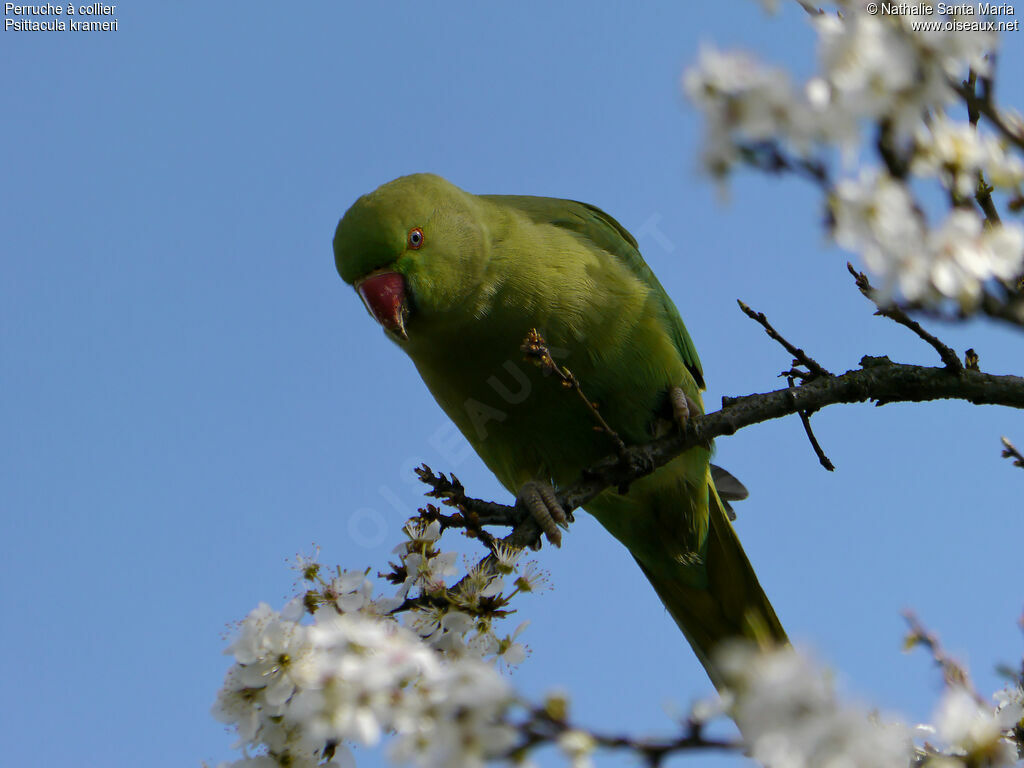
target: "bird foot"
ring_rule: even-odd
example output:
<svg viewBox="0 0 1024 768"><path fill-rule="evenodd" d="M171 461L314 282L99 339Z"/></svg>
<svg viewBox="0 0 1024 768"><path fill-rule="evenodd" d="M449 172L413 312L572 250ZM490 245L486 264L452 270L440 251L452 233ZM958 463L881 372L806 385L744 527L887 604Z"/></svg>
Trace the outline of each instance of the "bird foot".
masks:
<svg viewBox="0 0 1024 768"><path fill-rule="evenodd" d="M672 409L673 416L680 430L685 430L687 424L690 417L701 413L701 408L690 396L686 394L682 388L675 386L670 388L668 393L669 399Z"/></svg>
<svg viewBox="0 0 1024 768"><path fill-rule="evenodd" d="M516 500L532 517L550 542L556 547L560 547L561 539L560 527L568 530L569 517L559 503L552 487L549 483L540 481L528 481L521 486Z"/></svg>

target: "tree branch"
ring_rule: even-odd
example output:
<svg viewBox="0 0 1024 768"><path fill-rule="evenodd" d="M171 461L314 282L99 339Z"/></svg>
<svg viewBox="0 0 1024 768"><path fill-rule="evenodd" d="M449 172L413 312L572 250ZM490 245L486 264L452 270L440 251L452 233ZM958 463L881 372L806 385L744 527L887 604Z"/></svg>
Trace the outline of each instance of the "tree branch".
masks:
<svg viewBox="0 0 1024 768"><path fill-rule="evenodd" d="M970 692L973 697L981 704L984 700L977 692L965 667L948 654L942 646L937 636L928 630L924 626L911 611L905 611L903 615L909 626L909 631L904 641L904 649L908 650L919 645L927 649L931 655L935 663L942 671L945 683L949 686L959 686Z"/></svg>
<svg viewBox="0 0 1024 768"><path fill-rule="evenodd" d="M980 309L991 318L1007 322L1020 328L1024 328L1024 296L1018 295L1003 301L986 292L981 297Z"/></svg>
<svg viewBox="0 0 1024 768"><path fill-rule="evenodd" d="M851 263L847 262L847 268L854 277L858 288L862 294L874 303L877 307L876 314L890 319L899 324L908 328L936 350L948 370L953 373L957 373L963 369L963 365L955 351L942 342L935 336L927 331L916 321L909 317L903 309L896 305L886 305L879 301L876 290L872 287L865 274L856 270Z"/></svg>
<svg viewBox="0 0 1024 768"><path fill-rule="evenodd" d="M1007 139L1019 149L1024 149L1024 129L1019 125L1011 123L1012 118L1006 117L994 102L989 89L984 89L981 95L976 94L974 87L959 83L951 79L948 83L963 99L969 111L969 115L978 114L987 118L996 128Z"/></svg>
<svg viewBox="0 0 1024 768"><path fill-rule="evenodd" d="M800 411L799 414L805 433L822 467L828 471L835 471L835 466L824 452L814 433L810 424L810 414L805 411ZM788 377L788 382L791 389L794 385L794 381L792 377Z"/></svg>
<svg viewBox="0 0 1024 768"><path fill-rule="evenodd" d="M1024 294L1008 295L1006 299L1000 298L987 289L983 289L977 307L981 314L1013 327L1018 330L1024 329ZM970 312L960 309L951 311L922 302L904 302L899 307L906 312L913 312L944 323L962 323L971 317Z"/></svg>
<svg viewBox="0 0 1024 768"><path fill-rule="evenodd" d="M754 311L741 300L737 300L739 307L746 315L760 324L765 330L768 336L782 345L794 358L795 362L805 366L811 374L806 380L818 377L829 377L833 375L802 350L789 342L768 322L764 313Z"/></svg>
<svg viewBox="0 0 1024 768"><path fill-rule="evenodd" d="M578 380L567 367L559 366L554 360L543 338L537 329L533 328L529 331L521 349L528 359L532 360L547 374L554 374L566 388L572 389L582 401L593 419L596 423L595 430L607 434L615 444L617 451L621 454L625 451L626 445L619 435L608 424L599 411L598 404L590 400L584 392Z"/></svg>
<svg viewBox="0 0 1024 768"><path fill-rule="evenodd" d="M1019 467L1024 468L1024 453L1023 455L1005 435L1001 439L1004 446L1002 453L1002 458L1009 458L1013 460L1013 465Z"/></svg>
<svg viewBox="0 0 1024 768"><path fill-rule="evenodd" d="M894 363L887 358L865 356L860 363L861 367L836 376L813 379L797 387L788 387L770 392L724 399L720 410L701 416L693 416L682 433L675 433L643 445L628 447L624 456L611 455L584 471L580 480L560 492L559 497L564 510L570 511L583 506L608 488L630 483L662 466L687 450L699 445L710 445L715 438L733 434L750 425L806 411L810 413L834 404L873 401L877 405L899 402L923 402L944 399L959 399L978 405L987 404L1024 409L1024 378L1010 375L995 375L961 368L957 373L943 368ZM488 522L516 526L502 541L508 545L521 548L536 544L540 532L533 520L513 506L468 500L473 505L487 505Z"/></svg>
<svg viewBox="0 0 1024 768"><path fill-rule="evenodd" d="M592 740L594 747L609 750L628 750L634 753L652 768L662 765L665 758L677 753L710 750L740 752L744 745L738 741L708 737L704 735L703 723L692 719L687 722L685 731L676 738L646 739L607 734L591 731L581 731ZM525 739L510 751L510 758L523 757L529 750L546 743L556 743L563 734L580 730L570 725L563 716L554 715L546 709L535 709L530 712L530 718L521 728Z"/></svg>
<svg viewBox="0 0 1024 768"><path fill-rule="evenodd" d="M789 172L802 176L818 185L822 190L827 191L832 187L827 167L823 161L791 156L787 155L775 140L766 140L737 145L737 150L742 161L755 168L773 174Z"/></svg>

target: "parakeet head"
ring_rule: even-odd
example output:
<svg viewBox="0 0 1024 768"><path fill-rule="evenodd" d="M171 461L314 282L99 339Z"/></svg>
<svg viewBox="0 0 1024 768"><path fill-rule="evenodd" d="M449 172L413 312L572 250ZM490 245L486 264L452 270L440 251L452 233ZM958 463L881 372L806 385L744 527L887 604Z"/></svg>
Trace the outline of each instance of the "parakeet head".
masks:
<svg viewBox="0 0 1024 768"><path fill-rule="evenodd" d="M336 267L342 279L356 288L371 315L396 339L406 340L420 317L430 319L456 307L472 293L485 267L485 237L474 209L478 204L474 198L440 177L429 174L416 174L396 179L359 198L344 215L337 227L333 242Z"/></svg>

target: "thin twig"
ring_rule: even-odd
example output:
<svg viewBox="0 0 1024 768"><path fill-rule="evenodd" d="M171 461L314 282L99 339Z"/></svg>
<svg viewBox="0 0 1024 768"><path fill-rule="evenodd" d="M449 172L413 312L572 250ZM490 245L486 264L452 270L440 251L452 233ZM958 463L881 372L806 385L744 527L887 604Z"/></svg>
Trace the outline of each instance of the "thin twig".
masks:
<svg viewBox="0 0 1024 768"><path fill-rule="evenodd" d="M737 150L741 160L752 167L767 173L778 174L785 172L792 172L814 182L825 191L830 190L831 184L827 167L822 161L790 157L782 150L777 142L770 140L737 145Z"/></svg>
<svg viewBox="0 0 1024 768"><path fill-rule="evenodd" d="M920 402L944 399L958 399L977 404L989 404L1024 409L1024 378L966 370L954 378L946 368L899 364L884 357L863 357L860 369L829 377L820 377L795 388L789 387L766 393L724 399L720 410L690 419L683 431L668 435L647 444L627 447L628 462L618 455L609 456L583 471L580 480L560 492L559 499L567 512L583 506L606 489L634 481L662 466L692 447L710 445L715 438L732 434L750 425L805 411L811 413L833 404L873 401L877 404L897 402ZM535 544L541 533L535 522L514 507L487 502L488 508L504 514L494 516L494 524L514 525L514 531L500 541L521 549Z"/></svg>
<svg viewBox="0 0 1024 768"><path fill-rule="evenodd" d="M614 429L610 426L600 414L597 403L592 402L586 395L577 379L567 367L559 366L554 360L541 333L535 328L529 331L521 346L521 350L526 354L527 358L537 363L545 372L554 374L561 382L563 386L574 390L585 405L592 417L597 423L596 429L608 435L613 441L620 455L626 453L626 446L624 442Z"/></svg>
<svg viewBox="0 0 1024 768"><path fill-rule="evenodd" d="M1024 468L1024 456L1005 435L1001 439L1004 446L1002 453L1002 458L1009 458L1013 460L1013 465L1019 467Z"/></svg>
<svg viewBox="0 0 1024 768"><path fill-rule="evenodd" d="M1007 322L1020 328L1024 328L1024 295L1018 295L1005 301L998 299L986 291L981 295L980 308L988 317Z"/></svg>
<svg viewBox="0 0 1024 768"><path fill-rule="evenodd" d="M944 650L937 636L925 628L913 613L908 610L903 615L909 626L909 631L904 641L904 648L908 650L919 645L928 649L935 663L942 671L945 683L951 686L955 685L961 687L972 694L980 703L984 700L976 691L967 670Z"/></svg>
<svg viewBox="0 0 1024 768"><path fill-rule="evenodd" d="M986 183L983 172L979 170L977 174L978 180L975 191L975 198L990 225L997 225L1002 222L991 195L994 188ZM976 85L978 81L977 73L971 69L967 80L962 82L963 89L977 99L976 90ZM980 115L976 101L967 101L969 122L976 130ZM983 92L988 93L990 88L985 87Z"/></svg>
<svg viewBox="0 0 1024 768"><path fill-rule="evenodd" d="M795 0L809 15L814 16L824 15L824 11L822 8L815 6L806 0Z"/></svg>
<svg viewBox="0 0 1024 768"><path fill-rule="evenodd" d="M951 79L948 84L964 99L969 111L975 110L990 121L995 126L999 132L1019 149L1024 149L1024 132L1019 125L1012 125L997 106L992 98L990 90L978 95L970 88Z"/></svg>
<svg viewBox="0 0 1024 768"><path fill-rule="evenodd" d="M883 118L878 124L878 130L876 138L876 149L885 163L887 169L893 178L899 180L905 180L909 172L911 160L914 154L913 146L901 152L897 144L896 134L892 121L888 118Z"/></svg>
<svg viewBox="0 0 1024 768"><path fill-rule="evenodd" d="M690 719L687 723L686 731L676 738L662 739L639 739L584 730L597 748L633 750L651 768L662 765L665 758L677 753L698 751L719 750L740 752L744 747L742 742L728 739L710 738L704 735L702 722ZM554 715L545 709L537 708L530 711L530 719L518 729L523 735L523 741L512 748L507 757L513 760L524 757L528 751L543 744L555 742L565 733L582 730L570 724L563 716Z"/></svg>
<svg viewBox="0 0 1024 768"><path fill-rule="evenodd" d="M968 79L962 82L963 89L977 99L976 93L977 73L972 67L969 71ZM972 126L976 128L980 117L980 113L975 102L971 101L967 101L966 106L967 106L969 121Z"/></svg>
<svg viewBox="0 0 1024 768"><path fill-rule="evenodd" d="M996 226L1001 225L1001 218L992 198L993 187L986 182L982 171L978 171L978 182L975 192L975 198L985 216L987 222L992 226Z"/></svg>
<svg viewBox="0 0 1024 768"><path fill-rule="evenodd" d="M1024 294L1008 296L1005 300L996 296L988 289L983 289L976 308L985 316L1013 327L1018 330L1024 327ZM959 324L971 317L971 313L960 308L951 311L923 302L905 302L900 305L904 311L911 311L938 322Z"/></svg>
<svg viewBox="0 0 1024 768"><path fill-rule="evenodd" d="M847 268L854 278L858 288L863 295L874 303L876 307L876 314L890 319L899 324L908 328L936 350L945 365L946 369L953 373L960 373L964 367L955 351L926 330L916 321L909 317L903 309L896 305L888 305L881 302L878 298L877 292L871 285L866 275L857 271L848 261Z"/></svg>
<svg viewBox="0 0 1024 768"><path fill-rule="evenodd" d="M741 300L736 301L746 315L760 324L765 330L768 336L782 345L795 359L799 363L805 366L812 374L804 380L809 381L817 377L832 377L832 374L802 350L789 342L768 322L764 313L754 311Z"/></svg>
<svg viewBox="0 0 1024 768"><path fill-rule="evenodd" d="M994 188L986 183L983 171L979 170L977 174L978 179L975 190L975 199L990 225L997 225L1001 223L1001 218L995 206L991 194ZM977 107L977 101L967 101L969 124L976 130L980 117L980 113ZM976 92L976 85L978 81L977 73L971 69L967 80L962 82L963 88L977 99ZM987 85L984 90L986 94L990 91Z"/></svg>
<svg viewBox="0 0 1024 768"><path fill-rule="evenodd" d="M435 474L425 463L414 470L421 482L431 486L432 490L425 493L428 497L439 498L444 504L456 507L476 517L479 525L490 525L496 520L506 519L505 506L494 502L489 502L465 496L464 487L453 473L446 477L443 473ZM446 527L470 527L467 525L459 526L456 520L448 523Z"/></svg>
<svg viewBox="0 0 1024 768"><path fill-rule="evenodd" d="M835 471L834 465L824 452L814 434L810 424L810 414L805 411L800 411L799 416L806 435L821 465L828 471ZM794 379L791 377L787 377L790 387L794 387Z"/></svg>

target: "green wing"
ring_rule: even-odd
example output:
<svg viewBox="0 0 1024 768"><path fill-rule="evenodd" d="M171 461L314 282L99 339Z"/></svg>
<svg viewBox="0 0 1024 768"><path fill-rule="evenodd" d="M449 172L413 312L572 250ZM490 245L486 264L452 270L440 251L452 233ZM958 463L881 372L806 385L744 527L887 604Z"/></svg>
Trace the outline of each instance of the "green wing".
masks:
<svg viewBox="0 0 1024 768"><path fill-rule="evenodd" d="M673 302L639 252L636 240L617 220L595 206L577 201L553 198L526 196L482 195L485 199L520 210L536 223L545 223L564 228L584 237L596 246L618 258L660 298L665 319L670 328L676 348L700 388L705 388L701 365L695 347Z"/></svg>

